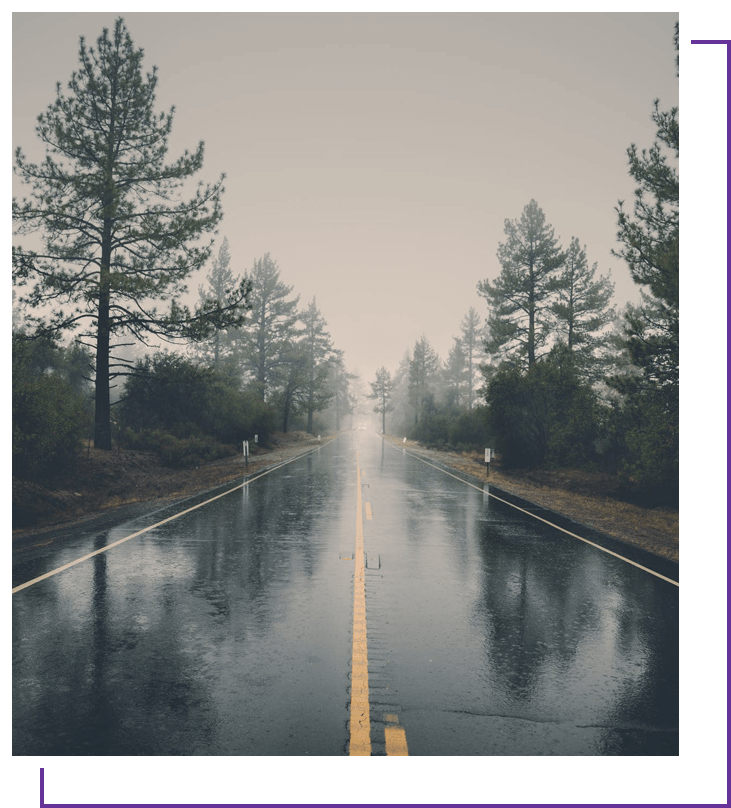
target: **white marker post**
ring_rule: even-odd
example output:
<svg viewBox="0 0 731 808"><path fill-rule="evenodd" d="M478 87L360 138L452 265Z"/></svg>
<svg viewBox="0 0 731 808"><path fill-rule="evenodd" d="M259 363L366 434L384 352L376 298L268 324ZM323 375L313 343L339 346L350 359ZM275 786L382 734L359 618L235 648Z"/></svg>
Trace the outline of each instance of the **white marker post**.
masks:
<svg viewBox="0 0 731 808"><path fill-rule="evenodd" d="M246 469L248 469L249 442L244 440L243 445L243 450L245 462Z"/></svg>
<svg viewBox="0 0 731 808"><path fill-rule="evenodd" d="M259 444L258 443L258 434L255 434L255 438L254 439L255 443Z"/></svg>
<svg viewBox="0 0 731 808"><path fill-rule="evenodd" d="M485 448L486 475L489 479L489 474L491 458L491 448Z"/></svg>

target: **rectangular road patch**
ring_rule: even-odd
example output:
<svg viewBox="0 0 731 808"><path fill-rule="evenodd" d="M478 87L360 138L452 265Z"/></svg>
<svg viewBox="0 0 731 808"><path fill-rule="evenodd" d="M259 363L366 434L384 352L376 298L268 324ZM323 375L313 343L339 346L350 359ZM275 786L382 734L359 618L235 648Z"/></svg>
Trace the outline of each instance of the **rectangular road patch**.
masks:
<svg viewBox="0 0 731 808"><path fill-rule="evenodd" d="M408 756L408 749L406 739L405 729L397 724L388 724L385 728L385 743L387 756ZM397 716L388 715L385 719L394 719L398 721Z"/></svg>
<svg viewBox="0 0 731 808"><path fill-rule="evenodd" d="M375 553L366 554L366 569L371 570L376 570L380 569L381 565L380 560L380 555Z"/></svg>

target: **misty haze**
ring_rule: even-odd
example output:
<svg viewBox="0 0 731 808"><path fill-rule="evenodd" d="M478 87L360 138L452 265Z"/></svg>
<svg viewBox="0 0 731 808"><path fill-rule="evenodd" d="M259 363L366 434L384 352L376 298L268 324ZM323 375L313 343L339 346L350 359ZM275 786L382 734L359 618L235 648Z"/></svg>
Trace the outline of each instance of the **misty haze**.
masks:
<svg viewBox="0 0 731 808"><path fill-rule="evenodd" d="M205 756L679 756L679 33L677 13L378 14L112 13L13 13L13 755L26 757Z"/></svg>

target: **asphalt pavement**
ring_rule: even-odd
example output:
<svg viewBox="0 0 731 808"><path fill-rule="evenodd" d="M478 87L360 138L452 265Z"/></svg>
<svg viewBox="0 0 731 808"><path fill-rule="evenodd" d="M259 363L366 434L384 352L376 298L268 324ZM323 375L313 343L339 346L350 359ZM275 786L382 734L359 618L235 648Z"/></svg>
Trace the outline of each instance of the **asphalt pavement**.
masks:
<svg viewBox="0 0 731 808"><path fill-rule="evenodd" d="M13 555L13 753L17 755L352 755L366 732L369 755L678 755L678 585L636 563L583 541L497 499L478 481L445 473L366 431L349 433L268 473L125 523L66 534ZM358 607L358 587L363 587L365 609Z"/></svg>

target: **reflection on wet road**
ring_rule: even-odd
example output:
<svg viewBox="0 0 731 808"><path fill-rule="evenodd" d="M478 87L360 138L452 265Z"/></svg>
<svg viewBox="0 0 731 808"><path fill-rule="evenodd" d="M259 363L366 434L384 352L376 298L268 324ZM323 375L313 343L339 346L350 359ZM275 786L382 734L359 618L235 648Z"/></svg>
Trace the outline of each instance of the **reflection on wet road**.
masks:
<svg viewBox="0 0 731 808"><path fill-rule="evenodd" d="M359 461L362 520L370 755L678 755L678 587L546 526L364 432L352 433L209 503L13 594L13 753L23 755L339 755L351 754L351 677L357 663L356 520L359 509L356 468ZM14 553L14 586L162 521L153 516L107 530Z"/></svg>

